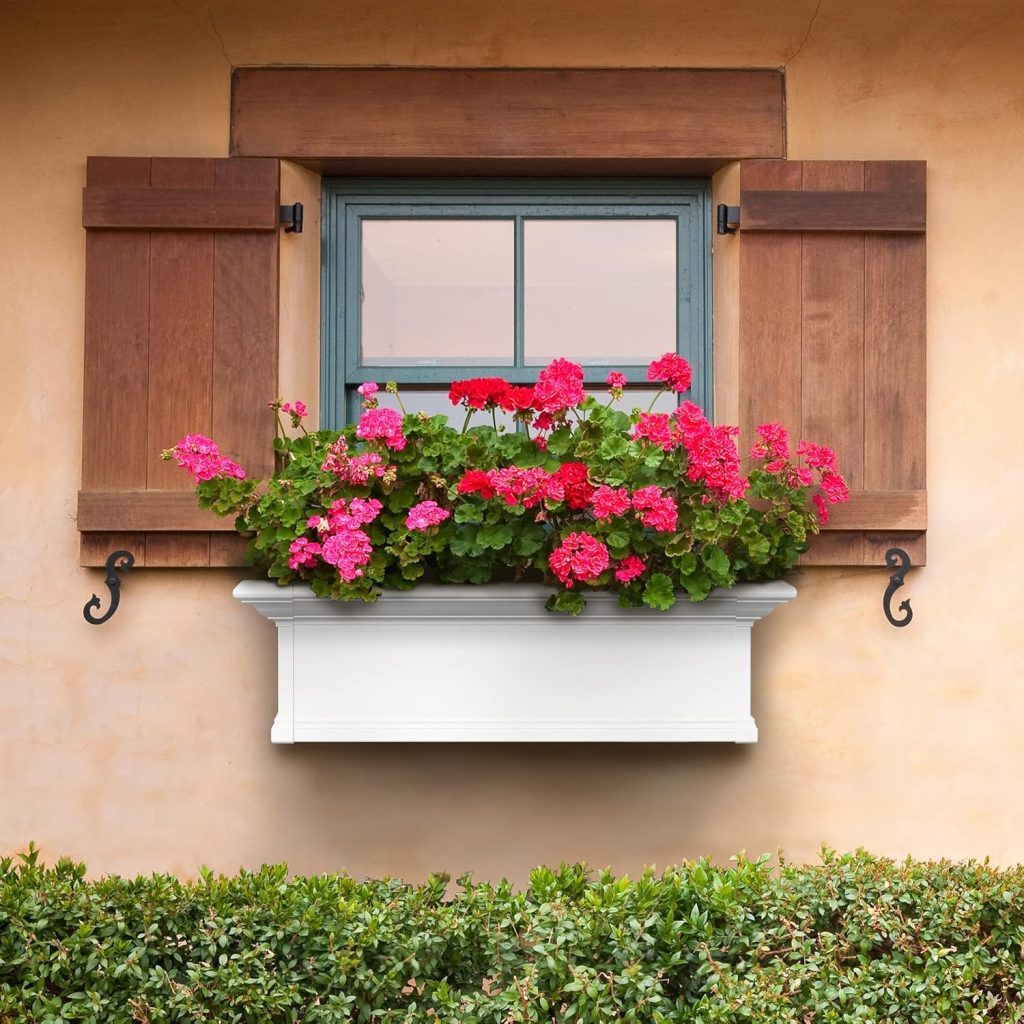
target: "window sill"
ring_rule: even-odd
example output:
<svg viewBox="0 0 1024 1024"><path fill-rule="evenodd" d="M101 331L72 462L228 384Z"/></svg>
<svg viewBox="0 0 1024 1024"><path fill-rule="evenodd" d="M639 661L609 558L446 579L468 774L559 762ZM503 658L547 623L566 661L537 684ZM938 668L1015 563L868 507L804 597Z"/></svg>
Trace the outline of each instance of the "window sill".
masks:
<svg viewBox="0 0 1024 1024"><path fill-rule="evenodd" d="M751 629L754 623L797 594L786 582L740 585L695 604L683 600L667 613L619 607L613 594L589 593L587 610L577 619L545 612L546 588L532 585L422 586L405 593L387 592L373 605L317 599L306 586L244 580L233 595L277 625L279 709L270 734L274 743L310 742L756 742L758 729L750 713Z"/></svg>

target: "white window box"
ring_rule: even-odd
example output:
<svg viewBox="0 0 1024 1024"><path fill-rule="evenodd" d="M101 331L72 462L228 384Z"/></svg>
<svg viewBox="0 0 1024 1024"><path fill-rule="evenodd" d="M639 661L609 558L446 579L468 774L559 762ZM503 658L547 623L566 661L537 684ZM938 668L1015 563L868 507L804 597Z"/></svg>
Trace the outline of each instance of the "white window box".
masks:
<svg viewBox="0 0 1024 1024"><path fill-rule="evenodd" d="M682 599L668 612L620 608L613 593L587 593L588 607L579 618L549 613L543 607L550 590L536 585L420 586L410 592L385 592L374 605L317 599L305 585L280 586L266 581L243 581L233 595L276 624L278 632L278 711L270 734L274 743L309 741L631 741L704 741L755 742L758 730L750 712L750 641L752 624L797 594L786 582L742 584L695 604Z"/></svg>

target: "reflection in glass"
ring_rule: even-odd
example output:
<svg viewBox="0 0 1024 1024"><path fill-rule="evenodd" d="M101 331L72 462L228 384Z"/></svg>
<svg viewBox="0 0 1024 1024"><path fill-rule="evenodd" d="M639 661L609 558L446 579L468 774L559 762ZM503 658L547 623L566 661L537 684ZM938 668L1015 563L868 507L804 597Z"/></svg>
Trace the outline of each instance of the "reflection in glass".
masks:
<svg viewBox="0 0 1024 1024"><path fill-rule="evenodd" d="M452 363L511 364L514 344L514 225L512 220L363 219L362 224L362 264L361 347L363 365L426 365Z"/></svg>
<svg viewBox="0 0 1024 1024"><path fill-rule="evenodd" d="M542 364L560 355L583 363L641 364L676 348L676 220L664 218L585 220L526 220L524 227L525 307L525 355L527 364Z"/></svg>

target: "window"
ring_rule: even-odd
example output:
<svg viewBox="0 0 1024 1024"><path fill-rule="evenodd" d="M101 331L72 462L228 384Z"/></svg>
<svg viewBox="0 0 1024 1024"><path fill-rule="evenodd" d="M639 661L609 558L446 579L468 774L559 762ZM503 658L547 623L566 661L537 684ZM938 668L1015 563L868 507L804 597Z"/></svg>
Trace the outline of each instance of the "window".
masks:
<svg viewBox="0 0 1024 1024"><path fill-rule="evenodd" d="M501 376L514 382L532 383L539 368L560 355L583 364L587 387L603 393L605 377L614 369L626 374L636 404L648 405L653 394L645 379L647 363L669 350L679 351L694 367L692 399L709 409L711 390L709 305L710 191L707 182L667 180L505 181L327 179L324 188L323 425L337 427L357 414L356 388L364 381L397 381L408 411L450 412L446 389L451 380L469 376Z"/></svg>

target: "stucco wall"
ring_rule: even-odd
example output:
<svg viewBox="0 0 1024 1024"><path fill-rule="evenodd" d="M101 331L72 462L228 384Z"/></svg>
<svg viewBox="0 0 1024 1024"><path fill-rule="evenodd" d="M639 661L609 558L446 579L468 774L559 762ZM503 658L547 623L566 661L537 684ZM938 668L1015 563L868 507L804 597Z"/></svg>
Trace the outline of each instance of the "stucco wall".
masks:
<svg viewBox="0 0 1024 1024"><path fill-rule="evenodd" d="M37 841L47 854L86 858L94 871L229 869L283 858L303 872L333 868L421 877L432 868L521 878L535 862L580 859L629 871L691 855L784 849L794 859L812 858L821 842L894 854L1024 858L1024 824L1019 779L1024 773L1024 634L1016 620L1023 594L1018 524L1024 484L1017 442L1024 391L1024 189L1024 78L1020 64L1024 6L1012 0L738 0L734 3L596 0L363 0L330 5L299 0L280 10L264 0L86 0L44 3L13 0L0 9L0 319L3 434L0 731L0 851ZM120 612L102 629L85 625L79 610L101 576L79 568L74 512L80 469L84 243L79 204L86 154L226 155L230 65L268 63L489 65L786 66L791 158L926 158L929 163L929 566L908 579L917 617L906 631L889 628L880 611L885 571L804 571L795 578L801 596L756 629L756 712L763 740L755 747L270 746L275 641L269 625L231 599L232 571L140 571L131 575ZM297 340L315 330L315 284L299 281L281 297Z"/></svg>

